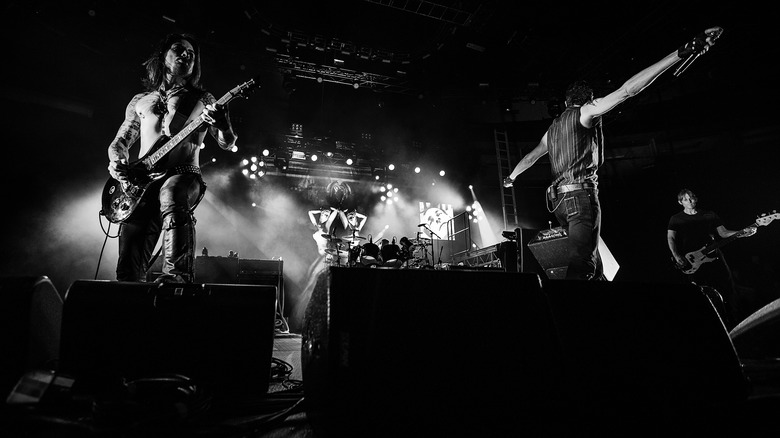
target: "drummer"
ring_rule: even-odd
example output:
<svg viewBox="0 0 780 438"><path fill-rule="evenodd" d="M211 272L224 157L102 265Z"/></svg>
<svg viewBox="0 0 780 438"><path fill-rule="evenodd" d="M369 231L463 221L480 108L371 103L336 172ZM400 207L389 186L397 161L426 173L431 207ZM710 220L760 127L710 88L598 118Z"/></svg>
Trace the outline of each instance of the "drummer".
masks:
<svg viewBox="0 0 780 438"><path fill-rule="evenodd" d="M400 246L400 258L403 262L409 260L412 256L412 248L413 244L408 238L404 236L399 240Z"/></svg>

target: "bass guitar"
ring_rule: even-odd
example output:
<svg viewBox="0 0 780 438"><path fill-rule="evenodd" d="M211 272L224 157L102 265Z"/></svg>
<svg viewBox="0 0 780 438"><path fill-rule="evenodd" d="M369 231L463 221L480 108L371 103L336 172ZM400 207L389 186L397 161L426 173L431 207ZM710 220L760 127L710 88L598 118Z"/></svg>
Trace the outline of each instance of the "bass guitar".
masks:
<svg viewBox="0 0 780 438"><path fill-rule="evenodd" d="M166 170L158 167L159 161L206 122L199 116L188 124L172 137L161 135L144 156L128 165L127 180L122 183L110 176L104 187L101 198L102 206L101 214L105 216L111 223L121 223L129 217L140 203L148 187L166 174ZM237 97L247 97L250 91L259 86L253 78L232 89L219 99L215 104L224 106Z"/></svg>
<svg viewBox="0 0 780 438"><path fill-rule="evenodd" d="M674 262L677 268L686 274L693 274L704 264L717 259L717 256L712 254L716 250L721 247L744 235L751 227L766 226L774 220L780 218L780 213L774 212L771 214L763 214L757 218L755 223L728 237L711 243L696 251L689 252L684 257L687 263L681 264Z"/></svg>

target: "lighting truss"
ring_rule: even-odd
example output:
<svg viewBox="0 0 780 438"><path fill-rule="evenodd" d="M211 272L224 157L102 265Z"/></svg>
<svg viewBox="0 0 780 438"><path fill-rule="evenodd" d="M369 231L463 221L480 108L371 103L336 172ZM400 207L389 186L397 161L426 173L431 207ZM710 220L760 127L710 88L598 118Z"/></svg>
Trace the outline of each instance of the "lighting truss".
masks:
<svg viewBox="0 0 780 438"><path fill-rule="evenodd" d="M351 86L357 86L361 88L368 88L374 90L401 94L414 95L419 94L405 79L369 72L364 72L331 66L322 65L315 63L299 60L283 54L276 54L275 59L276 65L282 73L294 74L298 78L314 80L322 79L322 81Z"/></svg>

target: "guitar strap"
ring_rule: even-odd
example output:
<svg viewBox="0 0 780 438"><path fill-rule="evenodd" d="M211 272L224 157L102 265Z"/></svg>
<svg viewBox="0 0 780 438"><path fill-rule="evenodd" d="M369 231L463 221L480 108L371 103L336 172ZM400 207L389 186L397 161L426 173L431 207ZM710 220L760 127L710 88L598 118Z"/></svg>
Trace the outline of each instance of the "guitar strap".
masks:
<svg viewBox="0 0 780 438"><path fill-rule="evenodd" d="M198 90L189 89L188 92L179 99L176 111L171 119L171 121L168 126L168 132L170 136L172 136L179 132L185 125L191 114L195 106L195 105L202 95L202 92L195 92Z"/></svg>

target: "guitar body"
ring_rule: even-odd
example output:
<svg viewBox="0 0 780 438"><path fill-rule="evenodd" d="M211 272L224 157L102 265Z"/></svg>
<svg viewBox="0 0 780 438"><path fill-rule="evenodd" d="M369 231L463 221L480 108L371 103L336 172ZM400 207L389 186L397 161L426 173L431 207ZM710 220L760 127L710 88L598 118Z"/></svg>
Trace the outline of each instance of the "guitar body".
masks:
<svg viewBox="0 0 780 438"><path fill-rule="evenodd" d="M687 253L684 258L686 259L686 265L679 267L681 271L687 274L693 274L705 263L711 262L717 259L717 256L710 257L706 254L704 252L705 247L700 250Z"/></svg>
<svg viewBox="0 0 780 438"><path fill-rule="evenodd" d="M129 164L127 182L121 182L110 176L106 183L101 196L102 208L101 212L111 223L121 223L128 219L140 203L150 185L164 176L166 172L162 168L160 161L151 169L147 168L147 157L154 153L170 139L166 136L161 136L150 149L148 153L142 158Z"/></svg>

